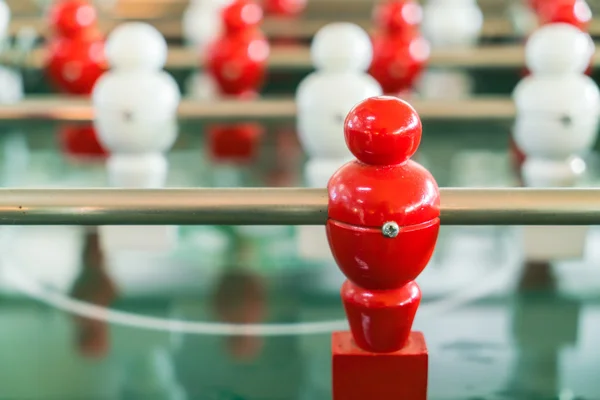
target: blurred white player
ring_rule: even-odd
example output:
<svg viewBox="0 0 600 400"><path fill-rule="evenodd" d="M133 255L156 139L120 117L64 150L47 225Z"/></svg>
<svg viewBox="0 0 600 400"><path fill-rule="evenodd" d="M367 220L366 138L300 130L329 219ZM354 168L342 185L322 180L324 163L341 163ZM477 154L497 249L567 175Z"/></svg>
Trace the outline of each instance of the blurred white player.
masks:
<svg viewBox="0 0 600 400"><path fill-rule="evenodd" d="M211 42L219 37L223 30L223 22L221 17L221 13L224 8L234 1L232 0L192 0L184 13L182 22L184 38L187 44L195 49L200 60L204 55L207 47ZM218 88L216 84L210 76L200 70L192 75L186 84L186 91L191 98L202 100L209 100L218 97Z"/></svg>
<svg viewBox="0 0 600 400"><path fill-rule="evenodd" d="M301 82L296 92L297 114L297 129L300 142L309 158L305 167L306 184L310 187L325 188L332 174L346 162L353 159L345 143L343 127L346 115L359 102L367 98L382 95L382 90L378 82L367 73L372 57L372 48L369 36L363 29L356 25L348 23L333 23L322 28L314 37L311 48L311 58L316 70ZM323 227L299 227L299 251L304 257L329 259L331 255Z"/></svg>
<svg viewBox="0 0 600 400"><path fill-rule="evenodd" d="M430 43L433 49L453 51L459 51L477 46L483 23L483 15L476 0L428 0L423 9L423 21L421 25L421 29L424 36ZM472 91L472 83L468 75L462 72L444 69L428 69L423 75L417 87L423 96L429 98L441 98L448 99L469 96Z"/></svg>
<svg viewBox="0 0 600 400"><path fill-rule="evenodd" d="M540 28L533 33L526 44L526 63L531 75L523 79L515 89L513 95L517 111L514 133L515 144L527 155L521 171L525 187L567 187L577 185L579 179L585 171L585 163L581 156L589 152L596 141L600 108L600 92L595 82L584 73L595 50L591 37L577 28L567 24L550 24ZM525 229L525 255L531 260L549 260L582 256L587 228L573 227L533 227Z"/></svg>
<svg viewBox="0 0 600 400"><path fill-rule="evenodd" d="M167 43L156 29L146 24L134 22L120 25L109 35L106 45L106 57L112 69L101 77L94 88L92 98L95 111L94 123L100 142L110 153L107 163L108 177L110 186L136 188L159 188L165 186L168 169L165 153L171 148L177 137L177 110L180 100L179 89L174 79L162 69L165 64L167 55ZM174 241L176 232L173 227L103 227L101 234L102 245L107 248L132 248L153 249L170 248Z"/></svg>

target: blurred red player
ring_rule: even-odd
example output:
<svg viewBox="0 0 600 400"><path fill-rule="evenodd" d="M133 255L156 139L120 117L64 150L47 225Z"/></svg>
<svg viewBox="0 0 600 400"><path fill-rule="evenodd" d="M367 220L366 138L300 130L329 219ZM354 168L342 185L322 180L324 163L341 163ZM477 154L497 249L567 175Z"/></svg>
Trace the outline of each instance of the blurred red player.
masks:
<svg viewBox="0 0 600 400"><path fill-rule="evenodd" d="M592 18L592 12L585 0L549 0L538 3L537 7L537 14L541 25L552 23L566 23L577 27L583 31L587 32Z"/></svg>
<svg viewBox="0 0 600 400"><path fill-rule="evenodd" d="M270 51L269 43L259 27L263 17L262 8L256 3L249 0L236 0L222 11L225 33L219 38L209 45L205 57L208 71L218 85L221 94L228 96L245 96L249 97L257 95L264 82L267 69L267 61Z"/></svg>
<svg viewBox="0 0 600 400"><path fill-rule="evenodd" d="M63 0L54 4L49 13L49 23L54 35L49 39L48 46L47 72L48 76L58 89L68 94L89 95L96 81L104 72L108 68L104 53L104 39L97 29L96 11L88 2L81 0Z"/></svg>
<svg viewBox="0 0 600 400"><path fill-rule="evenodd" d="M408 91L413 85L423 70L429 57L430 51L429 43L420 34L418 28L422 18L422 11L420 5L410 0L396 0L387 2L375 8L374 21L378 29L372 36L373 48L373 59L369 72L381 85L384 93L396 95Z"/></svg>
<svg viewBox="0 0 600 400"><path fill-rule="evenodd" d="M267 61L270 51L270 46L260 27L263 17L263 9L256 3L249 0L236 0L222 11L224 34L209 45L205 56L207 69L217 85L220 94L226 97L233 97L252 100L257 97L264 81L267 69ZM257 155L264 128L256 124L244 123L209 127L209 147L212 158L238 161L250 161Z"/></svg>
<svg viewBox="0 0 600 400"><path fill-rule="evenodd" d="M97 17L95 8L87 2L82 0L63 0L55 3L49 11L48 21L53 34L48 43L48 56L46 68L47 76L58 89L65 93L75 95L90 95L97 80L108 69L104 51L104 39L97 27ZM62 127L59 139L66 153L78 157L92 157L103 156L107 154L98 142L94 128L90 125L79 125Z"/></svg>
<svg viewBox="0 0 600 400"><path fill-rule="evenodd" d="M430 173L411 159L420 144L422 128L419 117L412 107L396 97L383 96L368 99L358 104L347 116L344 130L346 143L357 160L346 164L333 175L328 184L329 202L327 228L328 239L334 258L347 279L340 290L352 336L344 332L334 334L332 346L333 352L333 377L334 399L400 399L425 400L427 389L427 352L422 334L411 332L414 318L421 299L420 289L414 281L427 265L434 251L440 226L440 196L438 186Z"/></svg>

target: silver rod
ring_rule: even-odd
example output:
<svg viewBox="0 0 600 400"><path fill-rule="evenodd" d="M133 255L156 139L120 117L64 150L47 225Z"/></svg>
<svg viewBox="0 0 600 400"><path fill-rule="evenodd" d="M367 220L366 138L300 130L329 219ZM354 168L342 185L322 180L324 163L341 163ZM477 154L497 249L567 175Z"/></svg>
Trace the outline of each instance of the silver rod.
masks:
<svg viewBox="0 0 600 400"><path fill-rule="evenodd" d="M165 189L143 190L121 189L0 189L0 225L224 225L324 225L327 219L327 194L324 189L276 188L246 188L242 189ZM466 189L446 188L441 190L441 222L446 225L600 225L600 189Z"/></svg>
<svg viewBox="0 0 600 400"><path fill-rule="evenodd" d="M237 119L263 119L296 118L296 105L293 97L286 98L267 98L251 101L228 100L214 101L197 101L189 99L182 100L179 106L177 115L179 120ZM487 96L479 96L452 102L435 100L408 99L419 114L422 119L427 120L438 119L451 120L506 120L515 118L515 107L513 102L509 97ZM21 101L13 104L0 105L0 121L15 120L92 121L94 114L94 110L90 100L86 98L68 98L60 96L30 96Z"/></svg>

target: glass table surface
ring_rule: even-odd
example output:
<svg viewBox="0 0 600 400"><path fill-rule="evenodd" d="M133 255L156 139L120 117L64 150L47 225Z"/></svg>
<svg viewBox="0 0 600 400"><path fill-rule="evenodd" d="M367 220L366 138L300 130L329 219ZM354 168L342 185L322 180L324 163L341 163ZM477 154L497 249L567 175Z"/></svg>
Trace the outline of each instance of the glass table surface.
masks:
<svg viewBox="0 0 600 400"><path fill-rule="evenodd" d="M107 254L101 248L97 229L71 226L18 227L9 225L0 227L0 398L23 399L331 399L330 332L346 328L338 290L344 278L327 254L327 244L314 239L310 246L322 246L320 257L301 252L299 227L179 227L176 247L167 251L130 251ZM430 352L429 399L600 399L600 337L600 230L586 227L587 242L580 257L554 262L527 262L524 257L522 228L514 227L443 227L433 260L418 280L424 296L414 328L425 333ZM214 159L207 153L207 126L197 123L181 123L179 139L170 155L169 187L302 186L304 157L295 138L293 120L261 122L266 130L256 162L235 163ZM512 186L519 185L508 150L511 122L424 122L424 138L417 160L431 170L441 186ZM0 182L3 187L106 187L103 160L82 160L63 153L59 139L60 124L22 122L0 125ZM598 184L596 155L589 155L585 186ZM145 237L144 227L139 227L138 236Z"/></svg>

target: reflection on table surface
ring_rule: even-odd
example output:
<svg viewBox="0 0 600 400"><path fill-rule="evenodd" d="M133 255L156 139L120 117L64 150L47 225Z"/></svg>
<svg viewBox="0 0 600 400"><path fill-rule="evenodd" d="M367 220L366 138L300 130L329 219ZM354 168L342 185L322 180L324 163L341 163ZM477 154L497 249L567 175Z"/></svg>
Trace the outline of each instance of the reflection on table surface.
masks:
<svg viewBox="0 0 600 400"><path fill-rule="evenodd" d="M0 288L0 347L4 361L0 367L0 397L36 399L330 399L330 330L344 328L339 288L343 278L330 257L310 258L298 250L298 227L180 227L177 247L168 251L103 252L96 229L79 227L1 227ZM591 227L582 258L551 262L527 262L523 255L522 230L518 227L444 227L432 263L419 279L425 299L414 327L425 332L430 350L430 399L595 399L600 390L596 377L600 359L597 333L600 323L600 245L600 230ZM170 155L169 186L301 186L304 157L294 137L294 120L266 122L255 160L227 161L211 158L206 145L208 127L197 124L182 125L179 141ZM418 158L435 175L441 186L517 186L518 182L508 150L510 123L424 123L425 137ZM58 124L18 124L0 126L0 180L2 187L105 187L103 160L83 160L61 151ZM596 185L593 155L585 185ZM314 240L312 244L327 254L327 244ZM241 328L238 324L252 324L253 332Z"/></svg>

